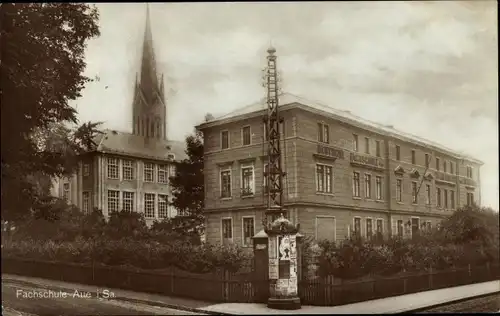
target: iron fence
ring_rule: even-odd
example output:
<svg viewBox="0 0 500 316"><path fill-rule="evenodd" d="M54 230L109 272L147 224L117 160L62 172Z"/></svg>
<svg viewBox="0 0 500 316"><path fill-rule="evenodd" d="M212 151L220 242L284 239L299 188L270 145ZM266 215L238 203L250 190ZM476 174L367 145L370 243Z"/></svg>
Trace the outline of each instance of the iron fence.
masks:
<svg viewBox="0 0 500 316"><path fill-rule="evenodd" d="M183 297L205 301L245 303L257 302L262 303L266 302L269 292L268 280L257 277L254 272L240 273L231 273L227 271L221 271L205 274L195 274L172 268L164 271L139 271L127 268L98 266L89 266L74 264L7 258L2 258L2 273L16 274L104 287L115 288L173 296ZM316 305L329 306L340 305L381 298L462 285L496 280L500 278L500 264L489 264L484 266L384 278L374 278L369 280L353 282L341 282L332 276L310 280L303 280L299 282L299 295L303 305Z"/></svg>

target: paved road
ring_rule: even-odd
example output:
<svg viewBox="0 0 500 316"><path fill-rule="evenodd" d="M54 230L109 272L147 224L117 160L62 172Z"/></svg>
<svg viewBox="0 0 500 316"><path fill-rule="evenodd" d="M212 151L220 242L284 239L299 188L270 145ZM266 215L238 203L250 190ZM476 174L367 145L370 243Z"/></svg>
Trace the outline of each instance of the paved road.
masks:
<svg viewBox="0 0 500 316"><path fill-rule="evenodd" d="M81 292L76 295L74 293L65 293L57 289L51 290L28 284L18 283L14 281L2 280L2 306L3 310L2 315L17 316L24 316L67 315L201 315L195 313L161 307L126 302L107 298L101 293L99 298L96 297L96 293L85 293Z"/></svg>
<svg viewBox="0 0 500 316"><path fill-rule="evenodd" d="M485 313L500 312L500 294L496 294L483 297L469 300L442 306L436 307L421 312L423 313L480 313L484 312Z"/></svg>

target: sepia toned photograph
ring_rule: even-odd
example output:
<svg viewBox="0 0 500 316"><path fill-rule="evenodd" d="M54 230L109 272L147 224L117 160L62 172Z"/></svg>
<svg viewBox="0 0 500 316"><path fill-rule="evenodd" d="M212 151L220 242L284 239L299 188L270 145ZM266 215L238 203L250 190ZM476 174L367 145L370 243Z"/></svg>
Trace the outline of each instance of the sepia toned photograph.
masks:
<svg viewBox="0 0 500 316"><path fill-rule="evenodd" d="M461 1L192 2L160 3L0 3L1 221L2 316L87 315L226 315L452 313L500 313L500 242L498 140L498 39L497 0Z"/></svg>

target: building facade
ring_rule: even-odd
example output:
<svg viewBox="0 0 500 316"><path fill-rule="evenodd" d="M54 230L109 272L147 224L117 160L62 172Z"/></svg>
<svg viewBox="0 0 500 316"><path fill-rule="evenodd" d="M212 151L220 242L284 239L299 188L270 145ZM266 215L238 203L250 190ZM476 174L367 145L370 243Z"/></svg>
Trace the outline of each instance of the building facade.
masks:
<svg viewBox="0 0 500 316"><path fill-rule="evenodd" d="M94 208L101 209L106 218L112 211L126 210L143 212L148 223L177 215L177 211L168 203L171 199L171 190L169 184L169 177L175 174L174 161L186 158L184 142L167 140L167 109L164 90L163 76L157 73L149 15L147 11L140 76L136 79L132 108L132 133L107 130L95 139L96 149L82 156L77 173L72 178L54 179L53 194L64 198L87 213Z"/></svg>
<svg viewBox="0 0 500 316"><path fill-rule="evenodd" d="M480 161L457 153L426 140L400 132L391 127L381 125L361 119L346 111L341 111L289 94L281 94L280 99L280 114L284 120L280 129L281 136L282 164L286 176L284 180L284 201L291 221L300 224L302 234L321 239L339 241L352 234L371 238L379 233L385 236L398 235L409 237L423 229L436 225L458 207L480 201ZM262 229L263 214L267 206L264 172L267 158L266 133L263 118L266 113L266 102L262 101L200 125L196 127L203 132L205 145L205 179L206 235L208 243L234 243L251 247L251 236Z"/></svg>

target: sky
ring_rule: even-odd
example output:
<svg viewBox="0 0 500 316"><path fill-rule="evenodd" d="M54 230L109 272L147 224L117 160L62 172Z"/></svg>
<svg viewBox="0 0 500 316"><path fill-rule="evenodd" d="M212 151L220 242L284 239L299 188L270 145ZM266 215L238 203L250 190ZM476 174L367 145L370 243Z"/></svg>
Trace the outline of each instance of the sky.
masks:
<svg viewBox="0 0 500 316"><path fill-rule="evenodd" d="M169 139L183 140L208 113L218 116L261 99L266 94L262 85L262 70L265 66L266 51L270 44L276 48L283 90L357 115L436 142L458 151L463 151L485 162L481 169L482 205L499 209L498 165L498 89L497 4L491 1L364 2L198 3L150 3L151 22L158 69L164 74L167 98ZM78 109L80 121L104 121L104 127L124 131L131 131L132 100L135 77L139 70L146 11L145 3L99 4L101 37L89 41L86 53L86 74L91 77L98 76L101 81L89 83L74 105Z"/></svg>

